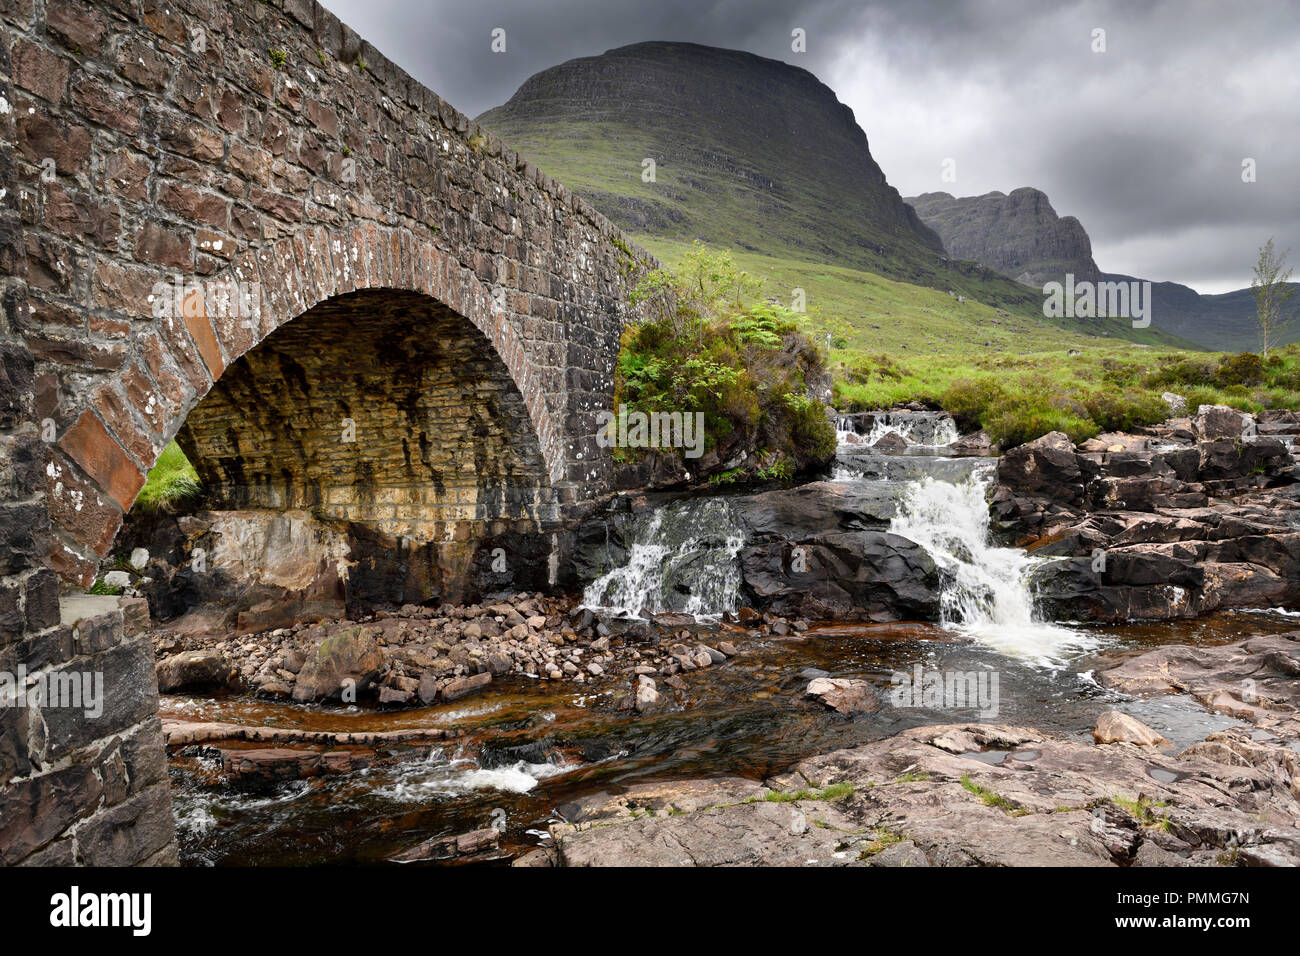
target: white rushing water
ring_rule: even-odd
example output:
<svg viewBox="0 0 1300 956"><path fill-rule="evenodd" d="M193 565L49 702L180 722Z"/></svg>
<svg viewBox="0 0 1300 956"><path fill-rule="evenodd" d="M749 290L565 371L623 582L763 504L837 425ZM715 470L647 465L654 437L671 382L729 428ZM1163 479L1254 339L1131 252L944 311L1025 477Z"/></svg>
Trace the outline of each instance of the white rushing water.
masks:
<svg viewBox="0 0 1300 956"><path fill-rule="evenodd" d="M724 499L706 499L670 503L637 522L626 563L593 581L584 591L584 605L623 617L670 611L690 614L700 618L712 618L735 609L741 578L737 557L745 542Z"/></svg>
<svg viewBox="0 0 1300 956"><path fill-rule="evenodd" d="M990 544L987 496L992 468L984 468L957 484L926 477L914 482L905 491L890 530L925 547L940 568L949 574L953 581L945 587L941 600L942 623L969 635L1000 652L1048 667L1062 666L1070 655L1097 645L1097 638L1085 632L1049 623L1038 618L1028 581L1031 570L1040 562L1020 549L999 547Z"/></svg>
<svg viewBox="0 0 1300 956"><path fill-rule="evenodd" d="M960 435L955 423L949 416L924 416L905 413L880 413L867 434L863 435L852 430L847 417L841 416L836 419L837 442L841 445L852 444L872 446L887 434L894 433L907 440L910 444L933 448L944 447L958 440Z"/></svg>

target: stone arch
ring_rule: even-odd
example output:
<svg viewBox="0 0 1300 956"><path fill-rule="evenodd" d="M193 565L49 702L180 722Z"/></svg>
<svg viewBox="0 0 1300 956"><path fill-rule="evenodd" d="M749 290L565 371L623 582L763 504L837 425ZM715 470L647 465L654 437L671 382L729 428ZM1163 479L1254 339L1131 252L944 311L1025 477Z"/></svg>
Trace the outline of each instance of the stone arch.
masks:
<svg viewBox="0 0 1300 956"><path fill-rule="evenodd" d="M51 563L64 579L88 584L159 454L226 371L267 338L324 303L366 290L418 294L437 302L472 325L510 375L531 424L549 483L560 481L565 473L563 438L524 343L505 308L480 279L453 256L404 229L368 224L348 229L310 228L237 257L228 268L197 283L181 283L158 272L150 295L157 336L165 341L184 380L183 391L168 397L131 362L98 389L61 434L46 470L54 540ZM147 346L141 346L155 381L166 375L149 364ZM78 470L91 480L82 482Z"/></svg>

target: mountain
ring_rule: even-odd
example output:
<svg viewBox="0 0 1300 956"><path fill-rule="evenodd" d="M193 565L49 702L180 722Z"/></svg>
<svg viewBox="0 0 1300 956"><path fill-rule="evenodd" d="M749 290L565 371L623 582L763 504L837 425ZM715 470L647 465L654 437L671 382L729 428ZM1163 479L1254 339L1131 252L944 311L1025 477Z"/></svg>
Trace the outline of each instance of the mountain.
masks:
<svg viewBox="0 0 1300 956"><path fill-rule="evenodd" d="M994 191L982 196L958 198L943 192L926 193L906 200L924 221L938 233L948 253L957 258L974 260L1027 284L1037 286L1071 272L1078 279L1096 280L1100 272L1092 257L1090 240L1080 221L1073 216L1059 217L1042 191L1025 186L1007 194Z"/></svg>
<svg viewBox="0 0 1300 956"><path fill-rule="evenodd" d="M1031 305L1034 297L979 266L948 262L941 241L885 179L851 110L809 71L748 53L686 43L644 42L573 60L534 75L503 105L478 116L478 122L580 194L628 232L681 241L697 240L774 256L852 267L903 281L976 295L995 305ZM654 160L653 181L645 182L646 160Z"/></svg>
<svg viewBox="0 0 1300 956"><path fill-rule="evenodd" d="M995 191L981 196L959 198L937 191L908 199L922 220L939 234L950 255L971 259L1027 284L1038 286L1072 272L1077 281L1145 281L1128 275L1101 272L1092 257L1090 240L1080 221L1073 216L1058 217L1044 192L1024 186L1007 194ZM1258 348L1255 299L1248 288L1217 295L1202 295L1187 286L1172 282L1152 282L1152 327L1209 349L1229 351L1248 351ZM1277 344L1300 341L1300 295L1293 295L1285 306L1292 320ZM1300 290L1300 283L1291 283L1293 289Z"/></svg>
<svg viewBox="0 0 1300 956"><path fill-rule="evenodd" d="M805 289L808 307L805 330L859 348L929 351L984 349L998 352L1077 347L1098 336L1182 348L1188 343L1120 319L1046 319L1042 293L971 257L956 256L889 183L870 153L866 135L831 89L806 70L752 54L685 43L648 41L569 61L531 76L506 103L479 116L477 122L576 192L670 265L696 238L733 251L744 267L765 281L765 293L788 302L794 287Z"/></svg>

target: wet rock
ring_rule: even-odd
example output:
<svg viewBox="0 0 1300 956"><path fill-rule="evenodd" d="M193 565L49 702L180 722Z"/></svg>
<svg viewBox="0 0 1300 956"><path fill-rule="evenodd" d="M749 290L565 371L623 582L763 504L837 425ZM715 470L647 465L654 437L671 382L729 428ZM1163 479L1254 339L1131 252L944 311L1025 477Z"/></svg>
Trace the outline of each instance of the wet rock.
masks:
<svg viewBox="0 0 1300 956"><path fill-rule="evenodd" d="M392 862L402 863L451 859L461 857L472 856L499 848L500 831L494 828L485 828L457 835L434 838L400 853L390 858Z"/></svg>
<svg viewBox="0 0 1300 956"><path fill-rule="evenodd" d="M1093 738L1099 744L1122 743L1131 743L1143 746L1163 746L1171 744L1168 740L1135 718L1118 711L1110 710L1101 714L1093 731Z"/></svg>
<svg viewBox="0 0 1300 956"><path fill-rule="evenodd" d="M1177 756L1126 743L1093 745L1055 739L1026 728L980 724L957 724L914 728L883 740L805 760L758 792L743 790L727 779L671 781L646 792L591 797L564 814L570 822L551 826L558 865L809 865L1054 866L1221 865L1226 857L1244 864L1292 865L1300 861L1300 808L1290 790L1296 753L1285 747L1252 742L1248 734L1225 732ZM974 757L991 749L1034 755L1032 760L1009 759L994 765ZM1239 751L1249 746L1261 751L1248 764ZM1172 784L1152 777L1152 768L1166 770ZM767 799L772 790L782 790L782 800Z"/></svg>
<svg viewBox="0 0 1300 956"><path fill-rule="evenodd" d="M894 432L887 432L871 446L876 452L887 455L900 455L906 453L908 443L906 439Z"/></svg>
<svg viewBox="0 0 1300 956"><path fill-rule="evenodd" d="M953 454L963 456L986 456L992 453L992 442L985 431L981 430L975 433L960 438L949 446Z"/></svg>
<svg viewBox="0 0 1300 956"><path fill-rule="evenodd" d="M471 676L455 679L449 682L442 688L441 695L444 701L455 701L479 692L488 686L492 680L492 676L489 671Z"/></svg>
<svg viewBox="0 0 1300 956"><path fill-rule="evenodd" d="M940 576L932 558L922 546L900 536L877 530L819 535L792 543L773 543L744 548L740 554L743 584L754 605L777 615L820 620L869 620L878 622L937 619L939 607Z"/></svg>
<svg viewBox="0 0 1300 956"><path fill-rule="evenodd" d="M294 700L305 701L336 698L341 695L346 682L359 693L372 684L384 662L384 656L374 638L363 626L351 626L334 631L317 647L299 672L293 695Z"/></svg>
<svg viewBox="0 0 1300 956"><path fill-rule="evenodd" d="M693 628L696 624L696 620L692 615L679 613L660 613L652 615L651 620L655 626L666 630L671 630L683 628Z"/></svg>
<svg viewBox="0 0 1300 956"><path fill-rule="evenodd" d="M799 540L820 533L875 529L884 530L896 512L897 495L881 485L840 482L811 482L796 487L737 497L731 501L731 509L750 540L777 539L783 541ZM740 623L747 623L742 617Z"/></svg>
<svg viewBox="0 0 1300 956"><path fill-rule="evenodd" d="M879 700L870 684L866 681L840 678L817 677L810 682L804 692L807 696L819 699L821 703L841 714L848 715L860 713L873 712L879 709Z"/></svg>
<svg viewBox="0 0 1300 956"><path fill-rule="evenodd" d="M229 663L220 652L213 650L189 650L167 657L155 666L159 693L210 690L228 685L233 672Z"/></svg>

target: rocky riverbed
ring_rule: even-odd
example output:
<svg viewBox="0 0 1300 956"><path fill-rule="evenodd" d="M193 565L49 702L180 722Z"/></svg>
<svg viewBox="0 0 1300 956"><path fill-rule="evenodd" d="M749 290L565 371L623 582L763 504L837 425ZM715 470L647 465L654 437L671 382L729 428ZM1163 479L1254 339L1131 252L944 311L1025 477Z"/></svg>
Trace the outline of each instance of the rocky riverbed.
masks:
<svg viewBox="0 0 1300 956"><path fill-rule="evenodd" d="M475 603L361 607L348 617L311 598L322 576L284 606L313 609L307 620L239 627L276 617L276 600L259 591L256 613L184 616L154 634L183 855L188 862L514 862L518 865L595 865L627 862L834 865L1072 864L1259 865L1296 862L1297 637L1290 609L1300 603L1300 506L1294 450L1300 420L1211 408L1136 435L1104 435L1078 447L1055 433L994 459L979 435L960 439L943 415L903 411L851 421L832 480L743 494L631 492L591 511L569 548L583 595L500 591ZM995 681L993 699L954 701L898 697L900 678Z"/></svg>
<svg viewBox="0 0 1300 956"><path fill-rule="evenodd" d="M1114 710L1101 715L1092 743L1059 739L1027 727L963 723L919 727L867 745L814 757L762 782L729 776L654 783L592 794L559 809L566 821L550 826L551 844L519 858L516 865L1053 866L1300 865L1300 631L1210 648L1173 646L1133 657L1102 671L1102 683L1146 693L1188 691L1212 709L1248 721L1179 750L1137 720Z"/></svg>

